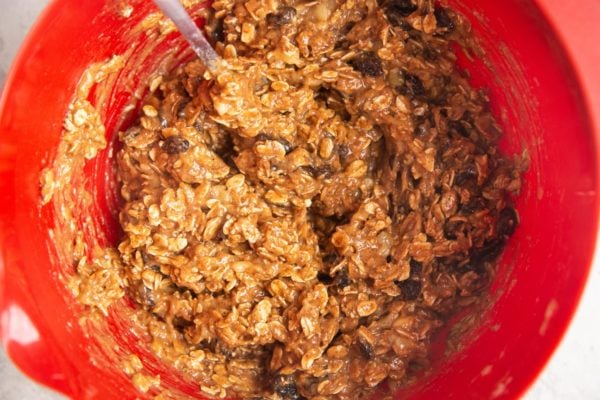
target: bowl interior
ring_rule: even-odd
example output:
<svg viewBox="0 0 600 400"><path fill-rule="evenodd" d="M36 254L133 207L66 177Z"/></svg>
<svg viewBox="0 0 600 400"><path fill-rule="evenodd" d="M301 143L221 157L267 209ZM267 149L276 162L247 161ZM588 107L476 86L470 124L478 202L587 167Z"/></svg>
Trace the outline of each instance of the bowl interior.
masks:
<svg viewBox="0 0 600 400"><path fill-rule="evenodd" d="M114 181L113 161L115 136L132 118L117 118L143 85L151 72L160 64L173 65L191 55L177 34L168 35L163 41L131 29L154 10L148 1L131 0L135 12L127 19L117 12L126 2L59 0L52 2L26 43L7 83L0 109L0 299L3 342L13 360L31 377L75 398L134 398L139 395L126 377L110 364L115 345L140 353L153 372L161 374L163 383L177 387L182 393L197 394L197 387L160 364L151 355L142 337L131 331L125 315L110 314L110 325L97 327L95 333L108 332L117 339L108 346L96 334L86 335L78 323L80 312L62 282L74 266L58 260L50 231L60 226L60 210L40 206L40 171L54 158L67 108L81 75L90 63L103 61L115 54L127 54L126 68L115 79L98 86L90 98L99 104L111 145L76 175L77 184L87 187L94 199L90 208L74 210L81 228L101 244L116 242L119 233L115 220L118 198ZM477 327L464 335L459 351L448 351L442 345L432 373L397 397L437 398L443 392L445 398L512 398L520 394L535 378L557 344L573 312L588 273L594 247L597 222L597 163L594 138L574 73L554 33L532 1L483 2L476 0L447 1L469 18L486 54L482 61L460 57L462 67L469 71L474 85L488 90L493 109L505 130L503 148L509 155L527 150L532 161L522 194L516 201L521 223L503 256L497 280L491 289L493 304L481 312Z"/></svg>

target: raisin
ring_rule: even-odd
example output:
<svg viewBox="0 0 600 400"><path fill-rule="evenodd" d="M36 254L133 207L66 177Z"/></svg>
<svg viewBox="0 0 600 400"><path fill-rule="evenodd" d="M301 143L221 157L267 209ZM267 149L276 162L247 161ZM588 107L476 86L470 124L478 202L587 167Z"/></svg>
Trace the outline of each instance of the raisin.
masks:
<svg viewBox="0 0 600 400"><path fill-rule="evenodd" d="M423 96L425 93L425 89L423 83L419 77L415 75L409 73L405 73L405 80L404 85L396 89L401 93L405 95L412 96Z"/></svg>
<svg viewBox="0 0 600 400"><path fill-rule="evenodd" d="M348 286L352 283L350 279L346 270L341 270L336 276L334 280L334 282L338 288L343 289Z"/></svg>
<svg viewBox="0 0 600 400"><path fill-rule="evenodd" d="M338 153L340 160L341 164L345 164L349 157L351 153L351 148L347 145L343 144L338 146Z"/></svg>
<svg viewBox="0 0 600 400"><path fill-rule="evenodd" d="M498 219L497 224L496 230L498 234L502 236L507 237L511 236L514 232L518 224L518 217L514 208L510 207L505 207L501 212Z"/></svg>
<svg viewBox="0 0 600 400"><path fill-rule="evenodd" d="M272 13L267 16L267 20L268 24L278 26L283 26L288 24L292 22L296 16L297 12L295 8L286 6L280 9L278 13Z"/></svg>
<svg viewBox="0 0 600 400"><path fill-rule="evenodd" d="M406 301L412 301L417 299L420 295L422 286L421 282L416 280L408 279L409 280L400 281L396 280L394 282L401 291L400 298Z"/></svg>
<svg viewBox="0 0 600 400"><path fill-rule="evenodd" d="M176 329L181 332L185 330L185 329L189 327L194 326L193 322L181 317L175 316L172 321L172 324L175 328Z"/></svg>
<svg viewBox="0 0 600 400"><path fill-rule="evenodd" d="M140 299L140 303L144 305L149 309L153 308L155 306L156 302L155 295L153 291L149 289L142 283L140 283L138 287L138 296L136 296Z"/></svg>
<svg viewBox="0 0 600 400"><path fill-rule="evenodd" d="M316 168L315 169L315 177L322 177L327 178L331 177L331 176L333 172L332 167L329 165L323 165Z"/></svg>
<svg viewBox="0 0 600 400"><path fill-rule="evenodd" d="M410 278L412 279L421 277L423 267L421 262L419 262L411 258L410 263Z"/></svg>
<svg viewBox="0 0 600 400"><path fill-rule="evenodd" d="M347 50L350 46L352 43L351 41L345 38L343 38L335 43L334 50Z"/></svg>
<svg viewBox="0 0 600 400"><path fill-rule="evenodd" d="M484 199L480 197L473 197L467 204L461 205L460 210L461 213L465 215L469 215L481 210L485 208L486 207L486 203Z"/></svg>
<svg viewBox="0 0 600 400"><path fill-rule="evenodd" d="M141 132L141 128L137 126L136 127L132 127L128 129L122 134L122 138L121 140L126 144L131 141L135 139Z"/></svg>
<svg viewBox="0 0 600 400"><path fill-rule="evenodd" d="M495 261L499 257L503 250L505 245L505 239L492 239L485 242L483 246L479 248L473 248L470 253L470 259L472 264L475 264L475 266L483 265L485 263Z"/></svg>
<svg viewBox="0 0 600 400"><path fill-rule="evenodd" d="M375 354L373 346L364 338L362 336L358 335L357 337L357 341L358 347L364 357L370 360L374 358Z"/></svg>
<svg viewBox="0 0 600 400"><path fill-rule="evenodd" d="M189 149L190 145L189 141L179 136L175 135L167 138L164 142L162 148L166 153L171 154L176 154L185 152Z"/></svg>
<svg viewBox="0 0 600 400"><path fill-rule="evenodd" d="M162 274L160 266L156 264L154 264L150 266L150 269L154 271Z"/></svg>
<svg viewBox="0 0 600 400"><path fill-rule="evenodd" d="M390 21L393 27L394 26L406 32L408 32L411 37L415 37L414 36L416 32L417 36L420 32L415 30L409 22L403 19L397 19L395 23L391 21Z"/></svg>
<svg viewBox="0 0 600 400"><path fill-rule="evenodd" d="M204 130L203 125L203 121L200 119L196 119L193 124L194 129L195 129L199 132L203 132Z"/></svg>
<svg viewBox="0 0 600 400"><path fill-rule="evenodd" d="M452 121L448 122L448 129L457 133L466 138L470 137L469 133L465 126L465 125L458 121Z"/></svg>
<svg viewBox="0 0 600 400"><path fill-rule="evenodd" d="M294 377L289 375L277 375L273 380L273 388L274 392L278 394L283 400L300 400L305 398L299 394Z"/></svg>
<svg viewBox="0 0 600 400"><path fill-rule="evenodd" d="M342 120L347 122L351 119L351 115L347 110L344 101L344 96L338 91L334 89L322 87L318 90L316 98L321 100L325 102L328 108L332 109L334 111L340 116Z"/></svg>
<svg viewBox="0 0 600 400"><path fill-rule="evenodd" d="M468 182L476 180L478 175L475 165L473 163L469 163L466 167L458 172L455 177L455 183L460 186L461 186Z"/></svg>
<svg viewBox="0 0 600 400"><path fill-rule="evenodd" d="M435 9L434 13L435 19L436 17L437 26L440 28L446 29L450 31L454 29L455 25L446 8L440 7Z"/></svg>
<svg viewBox="0 0 600 400"><path fill-rule="evenodd" d="M386 258L386 262L388 263L392 263L394 260L394 259L392 255L388 255Z"/></svg>
<svg viewBox="0 0 600 400"><path fill-rule="evenodd" d="M444 237L449 240L456 240L457 238L457 232L464 228L464 222L459 220L447 220L444 225Z"/></svg>
<svg viewBox="0 0 600 400"><path fill-rule="evenodd" d="M413 175L412 174L408 174L408 180L412 186L413 188L417 189L419 186L422 180L422 178L415 179Z"/></svg>
<svg viewBox="0 0 600 400"><path fill-rule="evenodd" d="M212 352L216 352L216 342L213 340L208 339L204 339L194 347L198 349L208 350Z"/></svg>
<svg viewBox="0 0 600 400"><path fill-rule="evenodd" d="M312 177L317 177L317 168L311 165L307 165L309 166L304 166L300 167L301 169L307 173Z"/></svg>
<svg viewBox="0 0 600 400"><path fill-rule="evenodd" d="M340 34L343 35L347 35L353 28L356 24L357 23L353 21L349 21L351 22L346 23L342 29L340 30Z"/></svg>
<svg viewBox="0 0 600 400"><path fill-rule="evenodd" d="M406 17L413 13L413 12L417 10L417 6L410 0L395 0L390 3L391 8L404 17Z"/></svg>
<svg viewBox="0 0 600 400"><path fill-rule="evenodd" d="M426 126L424 124L420 124L414 129L414 133L413 133L416 138L423 138L428 134L428 130Z"/></svg>
<svg viewBox="0 0 600 400"><path fill-rule="evenodd" d="M285 150L286 154L293 150L294 148L290 142L286 139L284 138L280 138L276 140L281 144L282 144Z"/></svg>
<svg viewBox="0 0 600 400"><path fill-rule="evenodd" d="M383 69L382 62L374 52L365 52L360 55L354 59L350 61L350 65L356 70L360 72L364 75L372 77L377 77L383 75L384 70Z"/></svg>
<svg viewBox="0 0 600 400"><path fill-rule="evenodd" d="M322 272L318 272L317 277L318 281L326 285L330 285L334 280L331 276L326 273Z"/></svg>
<svg viewBox="0 0 600 400"><path fill-rule="evenodd" d="M263 132L261 132L255 137L256 141L263 141L272 140L272 137L269 135Z"/></svg>
<svg viewBox="0 0 600 400"><path fill-rule="evenodd" d="M393 196L390 192L387 196L387 215L388 215L390 219L394 220L395 216L395 209L393 204L394 202Z"/></svg>
<svg viewBox="0 0 600 400"><path fill-rule="evenodd" d="M145 266L151 262L151 256L149 255L144 251L140 251L140 255Z"/></svg>
<svg viewBox="0 0 600 400"><path fill-rule="evenodd" d="M413 4L411 0L392 0L385 3L384 7L385 13L389 21L392 26L402 26L403 22L403 18L407 17L417 10L417 6Z"/></svg>
<svg viewBox="0 0 600 400"><path fill-rule="evenodd" d="M187 106L190 102L192 100L188 99L182 99L177 106L177 114L178 118L185 118L186 116L185 110ZM197 129L200 130L202 129Z"/></svg>
<svg viewBox="0 0 600 400"><path fill-rule="evenodd" d="M223 19L217 19L215 23L210 36L214 43L215 42L224 42L225 40L225 35L224 28Z"/></svg>

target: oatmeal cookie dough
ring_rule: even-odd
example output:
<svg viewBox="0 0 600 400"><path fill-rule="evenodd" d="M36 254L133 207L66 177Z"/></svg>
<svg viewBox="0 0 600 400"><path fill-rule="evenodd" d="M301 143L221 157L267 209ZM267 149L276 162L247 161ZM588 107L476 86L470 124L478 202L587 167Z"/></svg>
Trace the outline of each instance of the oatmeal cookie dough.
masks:
<svg viewBox="0 0 600 400"><path fill-rule="evenodd" d="M519 221L509 197L520 190L523 165L502 156L496 147L501 131L490 113L486 94L470 86L463 72L457 69L452 44L470 42L470 28L460 15L429 0L329 0L321 1L216 0L207 14L206 30L229 67L208 81L203 66L195 60L152 82L138 123L118 136L123 146L117 157L123 205L119 218L124 235L117 249L123 289L141 311L136 322L150 333L152 351L197 383L209 396L280 399L353 399L366 397L385 380L392 390L404 384L428 364L432 334L458 309L480 301L495 272L495 262Z"/></svg>

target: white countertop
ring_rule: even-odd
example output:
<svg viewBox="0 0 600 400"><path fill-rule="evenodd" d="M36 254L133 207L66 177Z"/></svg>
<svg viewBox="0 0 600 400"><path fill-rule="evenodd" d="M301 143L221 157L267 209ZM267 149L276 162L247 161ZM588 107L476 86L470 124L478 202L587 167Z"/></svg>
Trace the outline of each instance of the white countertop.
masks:
<svg viewBox="0 0 600 400"><path fill-rule="evenodd" d="M557 400L568 399L587 400L600 399L600 320L599 316L600 298L600 263L598 259L594 266L581 304L564 340L539 379L525 396L526 400ZM24 36L47 0L0 0L0 89L3 84L9 66ZM0 400L58 400L62 397L34 384L18 372L0 349Z"/></svg>

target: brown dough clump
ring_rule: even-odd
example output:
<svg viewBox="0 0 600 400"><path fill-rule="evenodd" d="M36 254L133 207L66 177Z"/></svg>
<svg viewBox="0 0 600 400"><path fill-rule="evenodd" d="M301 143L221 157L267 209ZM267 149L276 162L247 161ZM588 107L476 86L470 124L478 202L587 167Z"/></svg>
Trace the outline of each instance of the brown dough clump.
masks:
<svg viewBox="0 0 600 400"><path fill-rule="evenodd" d="M275 399L355 399L367 396L385 379L395 389L428 363L431 334L444 323L441 318L479 300L494 274L494 263L519 220L508 196L521 188L520 169L497 152L500 129L490 114L486 95L472 88L457 67L451 43L468 39L469 27L453 10L435 7L432 0L290 1L215 1L206 28L229 66L213 80L204 80L204 68L195 60L175 70L148 96L139 124L122 133L118 168L124 202L119 218L125 234L119 246L130 297L147 312L146 324L153 339L152 347L165 360L198 381L206 394Z"/></svg>

